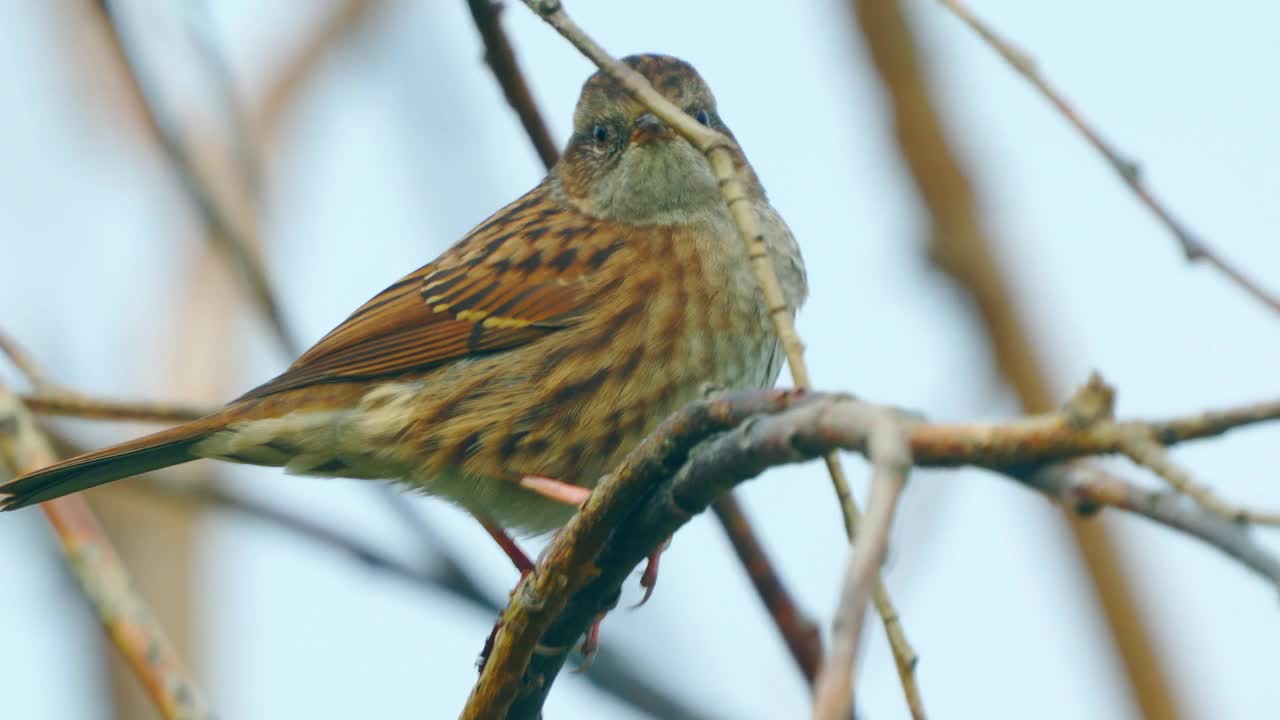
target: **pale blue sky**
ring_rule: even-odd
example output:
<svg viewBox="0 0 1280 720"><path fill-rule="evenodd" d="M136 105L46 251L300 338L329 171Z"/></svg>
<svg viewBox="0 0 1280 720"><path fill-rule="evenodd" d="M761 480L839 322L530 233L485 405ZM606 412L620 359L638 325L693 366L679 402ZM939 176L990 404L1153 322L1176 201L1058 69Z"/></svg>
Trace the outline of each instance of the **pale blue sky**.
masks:
<svg viewBox="0 0 1280 720"><path fill-rule="evenodd" d="M576 0L568 8L614 54L656 50L684 57L700 69L808 259L813 296L799 318L817 385L918 409L937 419L1000 418L1014 412L964 304L923 259L926 226L887 135L881 99L843 2L621 4ZM1280 395L1280 319L1206 268L1185 265L1171 238L1046 103L936 3L914 0L912 6L957 146L970 162L988 220L1063 392L1096 368L1118 387L1122 415L1177 414ZM426 260L542 175L537 159L489 74L463 2L393 2L326 64L283 128L287 139L267 166L262 231L286 312L310 342L374 292ZM76 44L95 42L89 31L68 29L74 7L0 2L0 134L8 138L0 171L0 322L70 385L105 394L171 399L177 374L165 345L179 319L165 307L202 248L193 243L195 220L167 168L79 70ZM974 9L1026 50L1106 136L1139 160L1151 187L1216 249L1280 291L1280 107L1276 5L1237 3L973 0ZM886 577L916 650L925 702L936 717L1132 718L1058 513L1040 497L979 472L915 473L894 536ZM473 659L493 620L260 525L217 514L206 525L200 564L203 654L191 659L223 718L453 717L474 679ZM712 718L787 718L807 712L807 693L712 520L700 517L674 539L655 598L640 611L612 614L603 630L676 691L694 693ZM1275 675L1280 628L1275 590L1215 552L1135 519L1111 518L1159 639L1196 717L1264 718L1280 704ZM0 517L0 715L36 720L103 719L91 658L98 641L60 567L38 513ZM741 494L799 601L826 626L845 564L839 519L820 465L774 470ZM277 470L225 470L239 489L303 511L397 551L408 538L359 483L283 477ZM217 2L214 23L244 93L252 95L313 19L315 3L293 1L264 12L253 2ZM218 121L178 3L123 2L144 29L150 63L185 119L212 129ZM1175 457L1228 498L1280 508L1274 426L1178 450ZM504 17L556 139L566 138L573 102L591 66L515 1ZM232 370L209 400L237 395L287 363L250 312L230 319L240 348L215 348L186 378L217 364ZM498 598L516 578L476 525L443 502L419 499L420 510L480 568ZM871 719L905 716L884 636L873 622L861 665L859 705ZM548 717L628 717L569 673L553 691ZM102 443L132 430L92 426L90 439ZM848 461L861 494L864 465ZM208 308L198 322L224 323Z"/></svg>

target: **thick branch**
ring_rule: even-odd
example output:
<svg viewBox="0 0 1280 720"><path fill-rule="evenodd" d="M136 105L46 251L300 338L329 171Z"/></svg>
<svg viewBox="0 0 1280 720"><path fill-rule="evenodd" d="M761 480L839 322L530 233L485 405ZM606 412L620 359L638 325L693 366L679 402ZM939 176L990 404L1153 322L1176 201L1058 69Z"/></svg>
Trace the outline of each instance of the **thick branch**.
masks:
<svg viewBox="0 0 1280 720"><path fill-rule="evenodd" d="M491 653L462 716L468 718L533 717L572 644L601 611L611 606L626 575L651 551L725 490L773 465L816 458L835 448L862 453L867 452L866 404L843 396L774 391L732 394L690 406L668 420L629 455L614 473L603 478L584 507L553 540L535 571L521 582L505 612ZM1049 464L1089 455L1121 453L1126 432L1176 426L1197 430L1168 440L1177 442L1216 435L1231 427L1280 418L1280 403L1272 413L1231 412L1212 415L1231 419L1230 425L1208 425L1177 420L1160 423L1099 422L1083 427L1067 414L1036 416L1004 424L912 424L907 438L915 467L980 466L1003 473L1039 489L1055 487L1054 498L1071 497L1073 508L1081 507L1080 497L1126 509L1143 492L1134 487L1125 493L1086 483L1054 485L1039 475L1025 476ZM1173 523L1174 513L1147 511L1143 515L1216 544L1224 538L1218 531L1196 532L1222 520L1200 509L1181 508L1177 514L1204 515L1192 523L1185 516ZM1242 553L1238 537L1220 548L1249 563L1265 555L1259 550ZM1275 561L1249 566L1276 584ZM730 429L690 455L691 449L706 437Z"/></svg>

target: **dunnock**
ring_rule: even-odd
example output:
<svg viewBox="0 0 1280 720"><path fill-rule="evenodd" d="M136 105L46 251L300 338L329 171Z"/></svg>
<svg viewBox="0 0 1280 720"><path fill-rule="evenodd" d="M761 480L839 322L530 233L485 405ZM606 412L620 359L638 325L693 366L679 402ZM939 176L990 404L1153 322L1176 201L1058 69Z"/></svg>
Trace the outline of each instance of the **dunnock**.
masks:
<svg viewBox="0 0 1280 720"><path fill-rule="evenodd" d="M200 458L284 467L289 472L309 475L392 479L452 500L488 524L532 532L549 531L566 521L574 509L530 489L524 478L541 477L589 488L666 416L697 397L700 387L764 388L776 381L782 357L743 246L705 157L600 72L587 80L575 111L573 133L562 159L533 190L489 218L441 256L379 293L275 378L208 417L35 471L0 487L3 509L17 509L112 481ZM665 55L636 55L623 60L698 121L727 134L710 90L690 64ZM797 245L742 155L736 161L792 309L806 296L805 274Z"/></svg>

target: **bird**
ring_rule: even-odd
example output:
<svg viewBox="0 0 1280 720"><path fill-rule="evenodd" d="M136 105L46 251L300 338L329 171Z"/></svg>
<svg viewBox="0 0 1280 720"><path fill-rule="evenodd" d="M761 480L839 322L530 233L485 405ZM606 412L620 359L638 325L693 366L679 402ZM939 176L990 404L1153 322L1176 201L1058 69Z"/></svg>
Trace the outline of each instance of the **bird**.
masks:
<svg viewBox="0 0 1280 720"><path fill-rule="evenodd" d="M113 481L202 458L283 468L293 474L393 481L459 505L480 520L501 543L507 531L537 536L561 526L576 510L550 487L568 488L579 499L665 417L700 397L703 387L759 389L774 385L784 357L743 244L706 157L601 70L584 83L573 117L573 131L561 158L532 190L491 215L440 256L379 292L276 376L206 417L39 469L0 485L0 509L15 510ZM793 315L809 293L798 244L735 142L734 162ZM698 122L731 137L708 85L689 63L664 54L639 54L621 60Z"/></svg>

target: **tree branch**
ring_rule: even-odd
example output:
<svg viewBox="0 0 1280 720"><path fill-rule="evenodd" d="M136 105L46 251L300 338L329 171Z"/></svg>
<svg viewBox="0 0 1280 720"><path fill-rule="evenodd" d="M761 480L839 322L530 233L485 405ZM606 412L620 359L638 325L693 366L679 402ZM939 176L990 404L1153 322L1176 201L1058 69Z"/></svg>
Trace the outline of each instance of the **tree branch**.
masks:
<svg viewBox="0 0 1280 720"><path fill-rule="evenodd" d="M860 0L853 3L861 33L890 104L897 144L933 223L929 251L933 261L972 301L973 310L984 329L994 363L1019 400L1025 413L1047 412L1055 407L1057 394L1051 386L1040 351L1029 332L1006 280L1007 268L1003 268L979 210L980 204L957 154L951 149L943 120L934 105L926 67L901 2ZM1117 553L1104 523L1087 527L1068 514L1068 524L1137 701L1146 717L1172 718L1178 716L1174 687L1170 684L1133 591L1119 565Z"/></svg>
<svg viewBox="0 0 1280 720"><path fill-rule="evenodd" d="M940 4L973 30L1019 74L1032 84L1087 141L1104 159L1135 195L1173 235L1188 262L1203 261L1213 266L1253 297L1274 310L1280 313L1280 298L1270 293L1246 276L1240 269L1229 263L1174 217L1171 211L1152 194L1143 181L1139 165L1104 140L1098 132L1087 123L1076 109L1037 71L1033 62L1028 55L1005 40L976 16L960 0L938 0Z"/></svg>
<svg viewBox="0 0 1280 720"><path fill-rule="evenodd" d="M490 67L502 90L507 101L518 116L529 138L545 167L549 169L559 160L559 150L548 130L516 59L514 51L500 21L500 16L503 6L492 0L467 0L472 17L485 45L485 61Z"/></svg>
<svg viewBox="0 0 1280 720"><path fill-rule="evenodd" d="M753 530L748 519L732 493L726 493L715 501L712 507L758 595L782 637L806 682L812 687L822 661L822 640L817 626L798 606L785 586Z"/></svg>
<svg viewBox="0 0 1280 720"><path fill-rule="evenodd" d="M216 411L215 407L204 408L183 404L174 404L158 402L110 400L87 395L73 391L59 388L55 390L46 390L20 396L23 402L31 412L42 415L74 417L84 419L118 421L134 421L176 424L196 419Z"/></svg>
<svg viewBox="0 0 1280 720"><path fill-rule="evenodd" d="M264 266L256 238L246 235L246 229L232 219L202 177L194 159L170 119L162 117L154 103L154 95L148 89L137 58L132 57L116 16L107 0L99 0L97 4L110 41L125 68L137 98L137 104L161 149L203 221L210 228L209 239L224 251L238 268L249 290L255 306L264 315L287 353L296 357L302 346L287 323Z"/></svg>
<svg viewBox="0 0 1280 720"><path fill-rule="evenodd" d="M630 453L613 473L602 478L586 504L553 539L536 569L520 582L503 617L493 647L463 714L463 718L534 717L575 639L617 599L619 586L639 561L725 490L771 466L819 457L833 448L868 453L867 413L882 410L845 396L773 390L733 393L692 405L670 418ZM1118 480L1065 483L1058 477L1038 473L1053 464L1085 456L1122 453L1126 434L1141 428L1172 443L1213 436L1230 428L1280 418L1280 402L1268 413L1245 410L1214 414L1221 425L1177 419L1156 424L1138 421L1081 423L1065 412L1023 418L1006 423L943 424L912 422L906 438L915 467L980 466L1071 501L1071 510L1089 507L1081 498L1129 511L1143 492L1135 487L1117 491ZM1144 516L1207 541L1247 564L1280 589L1275 562L1256 547L1243 553L1241 539L1220 533L1221 519L1195 507L1174 511L1146 509ZM1196 428L1179 436L1160 433L1160 427ZM692 450L716 432L722 435Z"/></svg>
<svg viewBox="0 0 1280 720"><path fill-rule="evenodd" d="M850 716L854 701L853 685L855 661L868 602L887 548L892 520L912 463L906 423L896 412L864 405L862 432L868 437L866 453L873 469L867 513L853 546L833 626L833 648L824 663L815 688L814 716L816 720L843 720Z"/></svg>
<svg viewBox="0 0 1280 720"><path fill-rule="evenodd" d="M111 639L137 677L163 717L169 720L192 720L212 717L203 693L191 677L145 600L136 592L123 564L82 496L74 495L41 504L67 558L69 567ZM51 464L57 459L46 440L36 428L33 418L14 395L0 384L0 464L14 476Z"/></svg>

